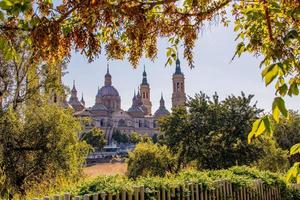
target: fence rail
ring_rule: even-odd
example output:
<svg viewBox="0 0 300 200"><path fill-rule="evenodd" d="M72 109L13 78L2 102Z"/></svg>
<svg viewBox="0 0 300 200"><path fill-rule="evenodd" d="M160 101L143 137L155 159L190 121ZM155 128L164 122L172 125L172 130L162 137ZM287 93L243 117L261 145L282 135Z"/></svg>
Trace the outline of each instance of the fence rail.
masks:
<svg viewBox="0 0 300 200"><path fill-rule="evenodd" d="M69 194L59 195L55 195L51 198L52 197L45 197L40 200L280 200L281 200L280 189L277 187L272 187L265 185L262 181L256 180L254 183L254 187L240 187L238 188L228 181L218 181L214 182L214 189L209 190L204 188L202 184L189 184L183 187L173 188L169 190L161 189L155 192L151 191L147 191L144 187L135 187L133 191L122 191L115 193L103 193L86 194L82 197ZM36 198L32 200L38 200L40 199Z"/></svg>

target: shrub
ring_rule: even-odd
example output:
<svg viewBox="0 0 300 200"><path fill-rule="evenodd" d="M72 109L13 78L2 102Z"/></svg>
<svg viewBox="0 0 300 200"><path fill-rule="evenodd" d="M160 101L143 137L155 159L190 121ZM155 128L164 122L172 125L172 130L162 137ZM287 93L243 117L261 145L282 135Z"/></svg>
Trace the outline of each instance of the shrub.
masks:
<svg viewBox="0 0 300 200"><path fill-rule="evenodd" d="M171 153L166 146L150 143L152 142L147 142L143 143L139 143L133 152L129 153L129 157L127 162L128 164L128 176L131 178L136 178L140 176L164 176L168 172L173 172L174 170L175 157Z"/></svg>
<svg viewBox="0 0 300 200"><path fill-rule="evenodd" d="M261 180L263 184L269 187L279 186L282 199L289 200L296 200L299 196L299 190L294 189L286 184L284 180L284 177L279 174L266 171L260 171L254 168L243 166L229 168L228 170L214 170L204 171L188 170L182 171L176 174L168 174L163 177L140 177L135 180L133 180L125 176L115 175L117 176L102 176L87 182L80 186L75 193L79 195L90 194L96 192L110 192L113 194L124 190L129 191L133 191L135 187L144 186L145 190L145 199L156 199L155 192L159 191L162 189L169 190L172 188L176 188L192 183L197 183L202 185L206 189L214 189L213 182L219 180L226 180L231 182L234 188L244 187L251 188L253 187L254 180Z"/></svg>

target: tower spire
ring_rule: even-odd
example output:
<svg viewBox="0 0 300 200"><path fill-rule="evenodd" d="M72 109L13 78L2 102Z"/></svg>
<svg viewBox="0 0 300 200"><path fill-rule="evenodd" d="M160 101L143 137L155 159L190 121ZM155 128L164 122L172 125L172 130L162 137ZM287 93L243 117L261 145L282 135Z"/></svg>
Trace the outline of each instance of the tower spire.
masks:
<svg viewBox="0 0 300 200"><path fill-rule="evenodd" d="M111 86L112 84L112 78L109 72L109 63L107 63L107 73L105 75L105 84L104 82L105 86Z"/></svg>
<svg viewBox="0 0 300 200"><path fill-rule="evenodd" d="M73 80L73 86L72 90L76 91L74 90L76 90L75 84L75 80Z"/></svg>
<svg viewBox="0 0 300 200"><path fill-rule="evenodd" d="M165 106L165 102L163 97L163 93L161 92L160 106L162 108L166 107Z"/></svg>
<svg viewBox="0 0 300 200"><path fill-rule="evenodd" d="M176 65L175 74L182 74L181 70L179 57L178 52L177 50L177 54Z"/></svg>
<svg viewBox="0 0 300 200"><path fill-rule="evenodd" d="M145 69L145 65L144 63L144 68L143 75L142 84L140 85L148 85L147 78L147 74Z"/></svg>
<svg viewBox="0 0 300 200"><path fill-rule="evenodd" d="M109 62L107 62L107 74L109 74Z"/></svg>
<svg viewBox="0 0 300 200"><path fill-rule="evenodd" d="M81 102L85 107L85 103L84 99L83 94L82 92Z"/></svg>

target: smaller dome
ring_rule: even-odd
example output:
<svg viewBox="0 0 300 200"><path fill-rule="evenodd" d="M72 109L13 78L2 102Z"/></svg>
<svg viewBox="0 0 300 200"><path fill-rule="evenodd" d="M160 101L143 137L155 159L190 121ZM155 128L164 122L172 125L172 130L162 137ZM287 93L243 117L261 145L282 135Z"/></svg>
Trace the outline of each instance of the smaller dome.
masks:
<svg viewBox="0 0 300 200"><path fill-rule="evenodd" d="M97 96L101 97L106 96L119 96L119 95L118 91L112 86L108 85L106 86L104 86L98 90L98 92Z"/></svg>
<svg viewBox="0 0 300 200"><path fill-rule="evenodd" d="M133 112L137 112L135 113L139 112L144 113L144 111L139 107L130 107L127 112L132 113Z"/></svg>
<svg viewBox="0 0 300 200"><path fill-rule="evenodd" d="M129 108L127 112L129 112L127 113L134 117L144 117L144 112L142 108L138 106L133 106Z"/></svg>
<svg viewBox="0 0 300 200"><path fill-rule="evenodd" d="M156 118L168 115L169 114L171 113L165 108L159 108L154 114L154 115Z"/></svg>
<svg viewBox="0 0 300 200"><path fill-rule="evenodd" d="M105 105L101 104L96 104L90 109L93 110L105 110L106 112L107 109Z"/></svg>

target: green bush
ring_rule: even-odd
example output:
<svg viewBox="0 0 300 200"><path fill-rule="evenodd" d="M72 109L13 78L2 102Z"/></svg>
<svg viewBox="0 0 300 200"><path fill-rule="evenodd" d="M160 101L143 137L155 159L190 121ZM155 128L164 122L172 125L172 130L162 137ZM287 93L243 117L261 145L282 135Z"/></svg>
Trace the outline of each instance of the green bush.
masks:
<svg viewBox="0 0 300 200"><path fill-rule="evenodd" d="M131 178L136 178L140 176L164 176L168 172L173 172L174 170L175 158L166 146L150 143L152 142L147 142L143 143L139 143L135 148L134 152L129 153L129 157L127 162L128 164L128 176Z"/></svg>

